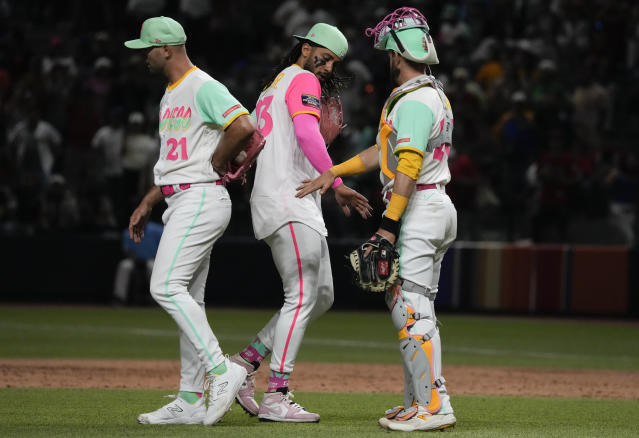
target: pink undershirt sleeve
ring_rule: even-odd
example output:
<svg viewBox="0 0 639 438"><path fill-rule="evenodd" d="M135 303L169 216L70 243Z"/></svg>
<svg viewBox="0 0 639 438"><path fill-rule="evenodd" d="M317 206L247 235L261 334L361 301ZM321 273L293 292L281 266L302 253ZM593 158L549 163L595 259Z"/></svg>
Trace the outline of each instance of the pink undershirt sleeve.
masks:
<svg viewBox="0 0 639 438"><path fill-rule="evenodd" d="M293 120L296 138L300 147L313 166L321 174L332 167L332 161L327 151L325 143L319 129L320 105L321 88L319 82L315 76L310 74L298 74L290 84L285 98L289 112ZM338 176L332 186L334 188L342 184L342 180Z"/></svg>
<svg viewBox="0 0 639 438"><path fill-rule="evenodd" d="M319 130L319 125L316 118L310 114L304 113L296 115L293 120L296 136L300 147L313 166L318 172L323 173L333 166L332 161L328 153L322 136ZM337 177L332 187L334 188L342 184L341 178Z"/></svg>

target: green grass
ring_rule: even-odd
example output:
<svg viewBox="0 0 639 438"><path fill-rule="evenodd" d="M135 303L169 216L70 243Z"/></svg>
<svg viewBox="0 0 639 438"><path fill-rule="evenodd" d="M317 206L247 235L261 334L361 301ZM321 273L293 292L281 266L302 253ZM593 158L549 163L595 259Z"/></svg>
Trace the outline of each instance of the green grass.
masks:
<svg viewBox="0 0 639 438"><path fill-rule="evenodd" d="M137 425L136 420L137 414L155 409L167 401L165 391L152 390L0 389L3 402L0 406L0 437L114 437L125 436L146 437L211 437L337 437L341 438L387 436L377 425L377 419L383 411L397 402L397 396L386 394L344 394L298 393L295 397L307 407L322 414L320 424L298 424L264 423L249 417L236 405L217 426L159 426ZM451 433L461 437L626 437L637 436L639 418L636 414L636 403L632 401L507 397L453 396L458 425Z"/></svg>
<svg viewBox="0 0 639 438"><path fill-rule="evenodd" d="M168 401L164 396L173 390L25 389L1 388L0 437L117 437L121 436L188 437L337 437L341 438L385 436L386 432L377 427L377 418L385 409L399 403L399 394L298 393L296 399L306 407L323 415L320 424L290 424L260 423L236 407L216 427L192 426L144 426L135 424L137 414L154 410ZM639 370L639 324L569 320L450 315L441 315L445 364ZM18 306L0 306L0 358L55 358L178 359L178 344L175 323L159 308L113 308ZM452 396L459 424L452 432L455 436L482 437L627 437L639 435L638 401L587 399L473 396ZM329 312L309 327L298 361L333 361L363 363L400 363L395 331L386 312ZM243 347L271 317L272 311L255 310L215 309L208 316L225 352L232 353Z"/></svg>
<svg viewBox="0 0 639 438"><path fill-rule="evenodd" d="M445 364L597 369L639 370L639 324L572 320L491 317L444 314L439 316L443 324L441 328ZM36 357L59 358L178 359L176 325L161 308L118 308L1 306L0 311L0 357L32 358ZM388 314L383 312L343 312L331 311L315 322L308 330L298 357L298 361L329 361L369 363L373 357L376 363L399 363L396 335ZM209 320L225 352L232 353L243 347L271 317L273 311L257 310L217 309L208 312Z"/></svg>

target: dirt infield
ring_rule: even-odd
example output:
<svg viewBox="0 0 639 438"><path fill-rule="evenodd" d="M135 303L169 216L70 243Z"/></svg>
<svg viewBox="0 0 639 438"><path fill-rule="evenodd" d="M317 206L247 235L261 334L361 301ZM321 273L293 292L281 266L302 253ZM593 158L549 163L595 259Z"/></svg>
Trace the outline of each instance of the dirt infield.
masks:
<svg viewBox="0 0 639 438"><path fill-rule="evenodd" d="M588 370L551 370L497 367L445 366L444 373L450 393L456 395L476 394L487 395L550 396L605 398L639 400L639 372ZM178 386L179 361L85 360L0 359L0 387L91 388L172 389ZM403 378L400 365L325 363L299 362L296 366L290 386L293 390L323 392L402 392ZM257 390L264 391L267 378L267 367L261 367L257 377Z"/></svg>

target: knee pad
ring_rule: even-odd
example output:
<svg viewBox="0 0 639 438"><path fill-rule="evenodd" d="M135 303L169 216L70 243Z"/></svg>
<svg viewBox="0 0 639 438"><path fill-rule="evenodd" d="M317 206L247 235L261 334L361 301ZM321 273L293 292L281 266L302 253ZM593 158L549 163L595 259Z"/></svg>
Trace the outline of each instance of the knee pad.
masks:
<svg viewBox="0 0 639 438"><path fill-rule="evenodd" d="M426 316L415 313L414 309L405 301L400 285L394 287L386 293L386 302L391 312L391 317L399 336L400 350L404 365L405 379L405 407L409 406L409 398L413 398L412 402L425 407L429 412L434 413L439 411L441 404L437 386L433 380L433 347L431 339L437 332L436 324ZM427 329L417 335L411 334L411 329L417 321L424 322L428 321Z"/></svg>

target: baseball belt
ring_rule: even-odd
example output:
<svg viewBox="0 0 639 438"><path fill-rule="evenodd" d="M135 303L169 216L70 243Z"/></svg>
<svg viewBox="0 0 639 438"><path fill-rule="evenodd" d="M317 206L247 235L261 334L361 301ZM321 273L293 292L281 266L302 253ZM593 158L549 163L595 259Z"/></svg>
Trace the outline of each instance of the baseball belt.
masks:
<svg viewBox="0 0 639 438"><path fill-rule="evenodd" d="M161 186L160 187L162 194L166 196L170 196L176 193L177 192L186 190L190 188L192 184L188 184L165 185ZM218 180L214 183L217 185L224 185L222 181Z"/></svg>
<svg viewBox="0 0 639 438"><path fill-rule="evenodd" d="M419 191L433 189L443 189L445 186L442 184L417 184L415 187L415 191ZM385 193L385 199L389 201L393 192L389 191Z"/></svg>

